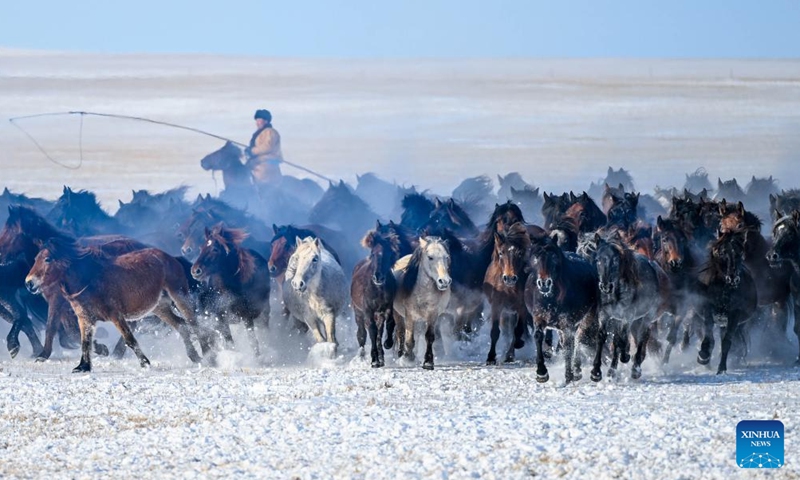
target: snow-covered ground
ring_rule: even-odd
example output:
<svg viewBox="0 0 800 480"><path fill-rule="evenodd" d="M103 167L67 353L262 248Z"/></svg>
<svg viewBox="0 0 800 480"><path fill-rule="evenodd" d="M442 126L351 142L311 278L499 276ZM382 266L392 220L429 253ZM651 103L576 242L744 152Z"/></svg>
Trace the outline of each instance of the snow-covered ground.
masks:
<svg viewBox="0 0 800 480"><path fill-rule="evenodd" d="M123 361L95 358L94 373L83 376L68 373L77 362L76 352L58 353L46 364L33 363L26 349L12 362L4 351L0 356L0 478L40 476L90 478L127 476L141 478L192 477L293 478L589 478L753 478L753 472L737 469L735 457L735 426L742 419L781 419L786 427L786 466L774 478L800 477L798 429L800 369L784 364L765 364L732 368L726 376L716 376L713 369L694 364L695 350L677 354L666 370L648 358L641 381L626 380L630 369L622 368L623 379L592 384L588 377L573 385L563 386L563 364L551 366L551 382L538 385L527 348L518 364L493 368L481 365L488 345L485 334L465 350L455 348L439 356L435 372L393 364L379 371L358 358L352 335L347 337L336 361L323 361L305 351L308 344L277 328L269 333L265 364L257 365L240 352L222 354L219 368L191 367L176 336L138 335L154 366L144 371L129 353Z"/></svg>

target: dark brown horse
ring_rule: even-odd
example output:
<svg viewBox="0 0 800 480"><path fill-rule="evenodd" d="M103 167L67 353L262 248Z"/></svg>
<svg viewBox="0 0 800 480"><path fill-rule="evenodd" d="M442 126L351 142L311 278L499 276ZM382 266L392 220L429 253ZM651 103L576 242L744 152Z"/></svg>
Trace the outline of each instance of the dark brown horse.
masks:
<svg viewBox="0 0 800 480"><path fill-rule="evenodd" d="M244 229L249 232L251 236L247 238L245 247L267 254L269 247L265 240L270 236L269 228L260 220L255 218L243 210L234 207L224 202L209 196L204 197L200 196L193 206L191 215L180 225L175 234L182 243L181 254L191 260L195 260L205 242L205 229L210 228L222 222L232 228Z"/></svg>
<svg viewBox="0 0 800 480"><path fill-rule="evenodd" d="M232 345L233 339L228 325L240 319L246 328L251 346L256 356L260 353L255 328L257 319L260 327L267 328L269 324L270 306L270 281L267 262L260 254L243 246L246 235L244 231L236 229L229 229L220 224L209 230L205 230L206 242L191 269L191 274L196 280L204 282L217 296L212 302L217 315L220 332L228 344Z"/></svg>
<svg viewBox="0 0 800 480"><path fill-rule="evenodd" d="M752 276L744 263L745 240L743 236L730 233L725 233L712 246L708 261L701 271L699 279L703 294L703 302L704 336L697 359L698 363L705 365L709 363L714 345L714 326L719 327L722 341L722 350L717 374L723 374L727 369L727 358L734 339L741 338L742 328L755 314L758 302L756 286Z"/></svg>
<svg viewBox="0 0 800 480"><path fill-rule="evenodd" d="M384 346L382 342L384 330L388 323L393 324L392 309L397 286L396 280L392 272L392 267L400 257L400 239L394 232L384 235L380 233L380 223L377 229L367 233L361 244L370 251L370 255L355 266L351 283L351 298L358 330L357 339L363 353L368 330L371 342L371 364L373 368L384 367ZM393 347L391 330L387 338L387 348Z"/></svg>
<svg viewBox="0 0 800 480"><path fill-rule="evenodd" d="M537 348L537 382L548 382L549 376L546 366L543 346L546 327L554 327L561 331L564 338L566 371L565 376L567 384L581 378L581 357L577 351L578 343L587 338L595 338L597 326L598 291L598 279L595 267L582 258L572 254L565 254L552 239L546 238L535 243L532 249L530 267L531 271L525 287L525 304L532 317L535 329L534 337Z"/></svg>
<svg viewBox="0 0 800 480"><path fill-rule="evenodd" d="M794 301L790 308L794 309L796 320L800 314L800 211L795 210L788 214L776 210L775 215L778 219L772 229L773 245L766 254L771 267L777 270L786 269L791 270L790 287ZM794 332L800 342L800 321L795 320ZM800 355L796 364L800 366Z"/></svg>
<svg viewBox="0 0 800 480"><path fill-rule="evenodd" d="M157 249L140 250L114 257L108 255L98 249L82 247L74 242L61 239L50 239L39 253L33 266L26 279L26 286L33 294L51 285L58 285L77 316L81 333L82 358L79 364L72 372L91 371L91 349L96 321L110 321L116 326L128 347L132 349L143 367L150 364L133 335L128 323L154 314L177 330L183 339L191 360L198 363L201 359L192 345L191 333L199 334L196 323L187 280L183 267L176 259ZM209 350L208 336L198 334L204 353ZM179 311L183 318L172 312L172 304Z"/></svg>
<svg viewBox="0 0 800 480"><path fill-rule="evenodd" d="M508 228L507 233L494 233L494 249L491 262L486 272L483 286L484 292L491 306L491 345L486 361L487 365L496 365L496 346L502 328L505 332L508 344L504 360L507 364L515 360L515 346L519 336L518 331L519 322L523 328L527 325L530 315L525 306L524 293L528 275L527 270L530 254L531 240L523 223L515 223Z"/></svg>

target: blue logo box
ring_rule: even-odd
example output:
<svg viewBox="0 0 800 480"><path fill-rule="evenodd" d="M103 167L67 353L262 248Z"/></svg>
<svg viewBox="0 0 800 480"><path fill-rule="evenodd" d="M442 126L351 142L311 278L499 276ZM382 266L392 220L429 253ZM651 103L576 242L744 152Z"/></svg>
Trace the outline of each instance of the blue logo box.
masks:
<svg viewBox="0 0 800 480"><path fill-rule="evenodd" d="M781 468L784 464L784 426L782 422L776 420L762 421L746 420L738 423L736 431L737 436L736 449L737 464L741 468L752 468L756 469Z"/></svg>

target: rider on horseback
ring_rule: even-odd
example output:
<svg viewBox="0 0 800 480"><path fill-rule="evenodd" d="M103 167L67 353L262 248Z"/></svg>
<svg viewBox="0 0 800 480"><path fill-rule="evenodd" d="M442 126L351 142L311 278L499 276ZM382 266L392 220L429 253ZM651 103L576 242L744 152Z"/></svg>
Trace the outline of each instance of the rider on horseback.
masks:
<svg viewBox="0 0 800 480"><path fill-rule="evenodd" d="M251 169L253 180L256 185L266 185L279 183L282 177L280 164L283 160L280 144L280 135L271 125L272 114L267 110L261 108L255 112L254 118L256 122L257 128L250 141L249 147L244 150L247 158L247 166Z"/></svg>

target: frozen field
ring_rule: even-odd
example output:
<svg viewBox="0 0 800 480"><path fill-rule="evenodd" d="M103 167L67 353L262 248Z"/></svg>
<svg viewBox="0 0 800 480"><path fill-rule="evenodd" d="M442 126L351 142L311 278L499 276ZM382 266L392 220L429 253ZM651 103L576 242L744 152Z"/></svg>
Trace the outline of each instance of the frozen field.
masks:
<svg viewBox="0 0 800 480"><path fill-rule="evenodd" d="M538 385L527 353L517 365L487 368L482 365L488 347L487 332L470 348L438 358L435 372L393 365L377 371L357 359L352 326L343 324L341 357L335 361L308 360L303 345L272 332L265 364L257 365L236 353L227 354L216 369L191 367L177 339L141 335L143 347L155 366L142 371L129 353L123 361L97 359L91 375L71 375L77 352L57 352L47 364L33 363L27 343L14 361L0 345L0 478L50 477L55 478L477 478L754 478L735 466L735 425L742 419L778 419L785 423L787 464L780 472L760 472L760 477L800 478L800 369L787 362L734 367L722 378L694 362L695 350L676 355L667 371L648 358L641 381L588 381L588 370L579 384L563 387L563 365L553 366L550 384ZM245 142L250 137L254 109L271 108L287 159L351 182L357 173L372 171L399 182L448 193L464 176L521 171L526 179L549 190L578 189L603 176L608 165L628 167L640 188L683 184L683 174L704 165L714 177L775 175L783 187L800 186L796 171L800 155L800 61L525 60L469 61L302 61L253 58L61 55L0 50L0 187L55 199L64 184L95 191L110 211L134 189L162 190L181 184L192 185L191 193L216 191L210 175L199 168L199 159L222 142L177 130L131 122L85 118L83 143L85 160L80 170L66 170L49 163L5 118L49 111L84 110L143 116L198 127ZM27 120L23 125L59 160L75 166L78 158L77 117ZM9 326L0 322L1 339Z"/></svg>
<svg viewBox="0 0 800 480"><path fill-rule="evenodd" d="M348 353L335 364L295 362L267 367L199 369L178 356L158 352L151 338L143 337L155 366L143 372L129 354L124 361L97 360L92 375L68 374L76 362L75 356L38 365L27 359L0 360L0 478L39 476L57 478L125 477L320 478L554 478L754 478L754 473L735 466L735 425L742 419L780 419L785 423L787 464L781 471L761 472L760 477L797 478L800 474L798 460L798 369L789 367L759 366L732 369L728 375L716 377L712 370L694 365L692 353L677 356L669 374L648 361L642 381L583 381L564 388L562 365L552 368L550 384L537 385L532 364L488 368L475 361L444 361L432 372L393 366L374 371Z"/></svg>

